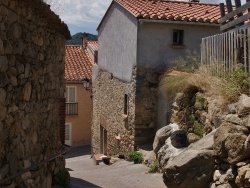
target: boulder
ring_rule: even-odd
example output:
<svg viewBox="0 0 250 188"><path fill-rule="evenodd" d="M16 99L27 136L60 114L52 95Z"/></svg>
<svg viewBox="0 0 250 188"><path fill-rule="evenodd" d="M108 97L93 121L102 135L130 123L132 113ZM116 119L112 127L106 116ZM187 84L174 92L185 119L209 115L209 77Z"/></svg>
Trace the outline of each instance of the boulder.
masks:
<svg viewBox="0 0 250 188"><path fill-rule="evenodd" d="M214 136L217 129L216 129L210 133L206 135L202 138L196 142L192 144L189 145L188 149L201 150L213 150L214 140Z"/></svg>
<svg viewBox="0 0 250 188"><path fill-rule="evenodd" d="M190 144L195 142L201 139L200 138L198 135L197 135L193 133L189 133L187 136L188 141Z"/></svg>
<svg viewBox="0 0 250 188"><path fill-rule="evenodd" d="M248 163L248 165L238 168L238 174L236 178L235 182L238 186L239 187L250 187L250 166Z"/></svg>
<svg viewBox="0 0 250 188"><path fill-rule="evenodd" d="M237 114L229 114L225 116L224 115L223 119L228 122L239 125L243 124L242 123L242 119L240 118L239 117Z"/></svg>
<svg viewBox="0 0 250 188"><path fill-rule="evenodd" d="M171 125L167 125L169 126L166 126L158 130L156 133L153 144L153 150L156 154L158 152L160 148L164 145L165 141L169 136L170 138L171 132L172 134L172 129L173 129Z"/></svg>
<svg viewBox="0 0 250 188"><path fill-rule="evenodd" d="M248 95L242 94L240 97L238 102L237 105L236 109L237 113L240 117L242 116L246 116L250 114L250 97L246 96Z"/></svg>
<svg viewBox="0 0 250 188"><path fill-rule="evenodd" d="M215 170L213 176L213 181L218 181L222 175L223 173L223 172L219 170Z"/></svg>
<svg viewBox="0 0 250 188"><path fill-rule="evenodd" d="M163 172L163 178L165 185L169 188L196 188L207 187L211 181L213 177L213 172L215 161L214 155L212 150L197 150L189 149L179 154L179 155L168 161L168 164L164 167Z"/></svg>
<svg viewBox="0 0 250 188"><path fill-rule="evenodd" d="M154 151L149 151L151 152L148 152L146 156L144 158L144 162L147 166L151 166L155 161L156 159L156 155Z"/></svg>
<svg viewBox="0 0 250 188"><path fill-rule="evenodd" d="M250 128L250 115L249 115L247 120L245 121L248 122L244 125L249 128Z"/></svg>
<svg viewBox="0 0 250 188"><path fill-rule="evenodd" d="M228 113L231 114L236 114L236 109L237 103L232 103L234 104L229 104L228 107Z"/></svg>
<svg viewBox="0 0 250 188"><path fill-rule="evenodd" d="M171 143L174 147L179 148L183 148L188 146L187 133L185 130L178 130L174 132L171 135L170 140L171 138Z"/></svg>
<svg viewBox="0 0 250 188"><path fill-rule="evenodd" d="M160 149L157 154L157 157L159 164L160 169L164 169L162 168L167 165L168 160L178 155L186 149L187 148L181 148L179 149L174 147L171 143L171 141L169 137L166 141L164 146L160 148Z"/></svg>
<svg viewBox="0 0 250 188"><path fill-rule="evenodd" d="M233 164L245 159L250 156L249 145L250 145L248 137L249 132L247 128L243 126L235 125L231 123L227 122L224 122L217 130L215 133L214 138L214 147L213 147L215 155L222 159L224 159L231 164Z"/></svg>

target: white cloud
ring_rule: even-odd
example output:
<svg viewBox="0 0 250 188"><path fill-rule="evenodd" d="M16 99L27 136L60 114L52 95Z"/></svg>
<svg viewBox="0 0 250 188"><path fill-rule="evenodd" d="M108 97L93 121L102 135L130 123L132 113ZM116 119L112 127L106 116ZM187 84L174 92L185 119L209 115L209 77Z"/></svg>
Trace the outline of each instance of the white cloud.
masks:
<svg viewBox="0 0 250 188"><path fill-rule="evenodd" d="M79 32L89 31L93 33L97 32L95 31L103 16L107 10L112 0L44 0L52 5L52 9L56 12L65 23L68 24L69 28L70 29L72 34ZM217 3L224 2L225 4L225 0L200 0L201 3ZM243 5L246 1L247 0L243 0L242 3ZM80 30L76 31L76 28ZM180 1L182 0L177 0Z"/></svg>
<svg viewBox="0 0 250 188"><path fill-rule="evenodd" d="M77 26L84 25L92 23L98 24L105 13L107 9L111 2L111 0L64 0L63 2L63 6L60 10L55 10L60 16L63 21L68 24Z"/></svg>

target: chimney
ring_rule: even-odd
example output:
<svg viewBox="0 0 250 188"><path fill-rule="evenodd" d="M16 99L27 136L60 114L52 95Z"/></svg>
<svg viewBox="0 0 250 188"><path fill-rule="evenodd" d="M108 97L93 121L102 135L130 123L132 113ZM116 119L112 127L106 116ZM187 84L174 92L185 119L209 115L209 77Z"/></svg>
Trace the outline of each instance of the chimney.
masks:
<svg viewBox="0 0 250 188"><path fill-rule="evenodd" d="M194 2L199 3L201 1L199 0L189 0L189 2Z"/></svg>
<svg viewBox="0 0 250 188"><path fill-rule="evenodd" d="M82 46L84 50L87 46L88 36L88 34L84 33L82 36Z"/></svg>

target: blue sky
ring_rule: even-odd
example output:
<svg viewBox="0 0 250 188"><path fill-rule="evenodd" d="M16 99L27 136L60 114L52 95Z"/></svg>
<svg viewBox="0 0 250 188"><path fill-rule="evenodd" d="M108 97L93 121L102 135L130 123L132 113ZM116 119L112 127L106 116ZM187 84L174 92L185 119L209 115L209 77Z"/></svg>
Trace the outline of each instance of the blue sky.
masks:
<svg viewBox="0 0 250 188"><path fill-rule="evenodd" d="M52 10L54 10L66 24L67 24L72 35L79 32L86 32L94 34L97 34L96 29L106 11L112 0L46 0L47 2L51 4ZM224 0L202 0L199 2L210 3L217 3L224 2ZM246 0L242 0L242 4L246 2ZM233 0L231 1L234 2Z"/></svg>

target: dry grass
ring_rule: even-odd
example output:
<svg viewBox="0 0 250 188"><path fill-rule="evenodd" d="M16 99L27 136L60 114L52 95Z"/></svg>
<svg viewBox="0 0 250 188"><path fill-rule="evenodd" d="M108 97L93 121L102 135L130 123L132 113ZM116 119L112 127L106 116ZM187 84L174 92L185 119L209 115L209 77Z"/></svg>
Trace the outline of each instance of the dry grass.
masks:
<svg viewBox="0 0 250 188"><path fill-rule="evenodd" d="M161 80L160 83L160 91L161 91L166 94L166 95L171 102L175 97L177 93L182 92L187 88L189 84L189 80L190 74L184 73L185 72L181 72L178 74L172 74L168 72L167 71Z"/></svg>
<svg viewBox="0 0 250 188"><path fill-rule="evenodd" d="M179 72L179 74L171 74L168 72L164 75L160 83L160 91L164 92L169 100L173 100L177 93L182 92L186 92L184 91L191 87L196 87L203 92L205 96L220 100L221 105L224 106L230 103L237 101L239 96L243 92L250 91L241 88L238 84L233 82L229 79L216 77L211 75L208 70L205 66L201 66L195 73L189 73ZM231 75L231 78L235 79Z"/></svg>

